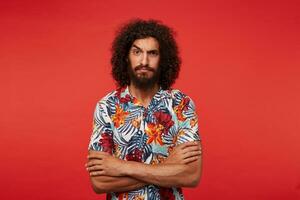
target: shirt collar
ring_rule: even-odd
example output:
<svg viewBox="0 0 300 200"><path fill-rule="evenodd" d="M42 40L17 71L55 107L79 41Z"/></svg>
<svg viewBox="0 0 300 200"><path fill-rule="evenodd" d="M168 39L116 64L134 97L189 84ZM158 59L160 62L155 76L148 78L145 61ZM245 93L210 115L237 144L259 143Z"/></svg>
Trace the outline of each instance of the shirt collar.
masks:
<svg viewBox="0 0 300 200"><path fill-rule="evenodd" d="M159 101L164 98L171 98L171 95L170 90L163 90L161 86L160 85L159 89L154 96L153 96L151 101L156 100L154 101ZM137 99L134 96L133 97L129 91L129 87L128 85L126 86L121 91L121 95L119 96L124 97L128 96L130 97L132 102L136 102Z"/></svg>

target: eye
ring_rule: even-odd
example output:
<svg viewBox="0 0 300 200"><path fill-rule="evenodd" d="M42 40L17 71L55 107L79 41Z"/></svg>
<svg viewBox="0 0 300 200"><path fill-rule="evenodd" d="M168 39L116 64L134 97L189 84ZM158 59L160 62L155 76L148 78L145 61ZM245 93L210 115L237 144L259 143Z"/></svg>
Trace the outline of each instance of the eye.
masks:
<svg viewBox="0 0 300 200"><path fill-rule="evenodd" d="M152 51L148 53L152 56L158 56L160 54L156 51Z"/></svg>
<svg viewBox="0 0 300 200"><path fill-rule="evenodd" d="M138 55L142 52L141 51L137 49L133 49L132 51L134 55Z"/></svg>

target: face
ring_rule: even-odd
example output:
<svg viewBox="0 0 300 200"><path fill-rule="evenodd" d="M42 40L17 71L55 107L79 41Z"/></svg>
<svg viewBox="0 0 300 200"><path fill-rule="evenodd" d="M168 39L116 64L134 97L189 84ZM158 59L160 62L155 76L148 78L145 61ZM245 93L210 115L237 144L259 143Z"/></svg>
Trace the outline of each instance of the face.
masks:
<svg viewBox="0 0 300 200"><path fill-rule="evenodd" d="M152 87L158 81L159 73L159 62L160 58L159 45L158 41L152 37L146 37L148 38L138 39L134 41L129 51L128 59L129 63L129 73L131 82L137 87L144 88Z"/></svg>

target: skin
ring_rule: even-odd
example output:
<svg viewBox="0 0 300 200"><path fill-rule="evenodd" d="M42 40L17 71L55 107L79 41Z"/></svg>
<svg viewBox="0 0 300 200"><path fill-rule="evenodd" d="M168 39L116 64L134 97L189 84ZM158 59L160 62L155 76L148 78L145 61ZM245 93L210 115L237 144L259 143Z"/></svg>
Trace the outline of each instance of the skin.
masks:
<svg viewBox="0 0 300 200"><path fill-rule="evenodd" d="M176 146L163 163L152 165L131 161L121 160L105 152L94 151L90 150L88 154L88 159L85 167L89 174L93 188L96 193L123 192L133 190L152 184L164 187L193 187L197 186L201 175L202 161L201 142L188 142ZM160 56L159 44L157 40L152 37L142 39L138 39L134 41L129 51L128 58L128 63L136 78L146 81L151 79L158 73ZM141 102L144 107L148 106L152 98L160 88L157 82L148 88L141 88L137 85L131 82L129 86L129 92Z"/></svg>
<svg viewBox="0 0 300 200"><path fill-rule="evenodd" d="M151 79L158 71L160 56L159 48L159 44L157 40L152 37L142 39L138 39L134 41L129 51L128 59L129 65L134 72L137 77L143 79ZM134 96L146 107L148 106L152 98L155 94L158 91L159 87L158 83L154 84L153 87L145 88L141 89L138 85L136 85L131 81L129 88L130 93ZM142 66L144 69L137 70Z"/></svg>
<svg viewBox="0 0 300 200"><path fill-rule="evenodd" d="M201 175L201 163L202 157L201 144L198 142L188 142L176 146L167 159L163 163L152 165L130 161L126 161L116 158L105 152L93 151L89 151L88 160L86 166L86 170L89 172L93 187L96 193L119 192L127 191L137 189L149 184L153 184L164 187L193 187L197 186Z"/></svg>

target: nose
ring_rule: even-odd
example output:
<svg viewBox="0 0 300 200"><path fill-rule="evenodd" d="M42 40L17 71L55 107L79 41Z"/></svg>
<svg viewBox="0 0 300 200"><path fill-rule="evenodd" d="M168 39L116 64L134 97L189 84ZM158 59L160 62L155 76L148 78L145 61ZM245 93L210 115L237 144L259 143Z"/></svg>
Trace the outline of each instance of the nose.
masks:
<svg viewBox="0 0 300 200"><path fill-rule="evenodd" d="M142 59L141 64L144 66L148 65L148 57L147 52L144 52L142 56Z"/></svg>

